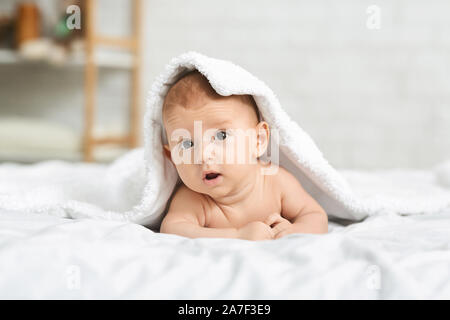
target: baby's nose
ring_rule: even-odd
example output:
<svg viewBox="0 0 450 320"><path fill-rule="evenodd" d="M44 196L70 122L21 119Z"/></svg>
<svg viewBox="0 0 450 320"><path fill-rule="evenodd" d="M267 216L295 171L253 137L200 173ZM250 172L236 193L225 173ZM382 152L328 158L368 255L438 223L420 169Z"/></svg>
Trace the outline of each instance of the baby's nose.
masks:
<svg viewBox="0 0 450 320"><path fill-rule="evenodd" d="M203 155L202 157L203 161L207 162L211 162L214 160L214 156L215 154L214 149L212 144L205 144L203 150Z"/></svg>
<svg viewBox="0 0 450 320"><path fill-rule="evenodd" d="M209 163L215 163L217 159L216 158L216 152L214 143L211 142L207 143L204 142L203 144L202 155L202 162Z"/></svg>

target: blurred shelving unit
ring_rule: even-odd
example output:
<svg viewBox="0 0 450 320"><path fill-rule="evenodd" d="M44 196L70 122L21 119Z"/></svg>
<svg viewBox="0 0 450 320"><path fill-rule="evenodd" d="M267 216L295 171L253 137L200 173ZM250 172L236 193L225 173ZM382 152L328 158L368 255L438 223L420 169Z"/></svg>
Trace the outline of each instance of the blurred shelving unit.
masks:
<svg viewBox="0 0 450 320"><path fill-rule="evenodd" d="M85 106L83 156L85 161L93 161L93 149L97 146L107 144L117 144L132 148L136 147L138 142L139 122L140 73L141 65L141 19L142 5L141 0L133 0L133 34L129 37L108 37L97 33L95 27L95 19L98 5L96 0L86 0L86 34L85 89L85 93L86 101ZM95 50L98 46L109 47L120 49L124 49L131 53L133 58L131 69L132 74L131 81L131 92L129 114L129 131L127 135L123 135L98 138L94 136L94 117L96 106L95 96L97 85L98 71L98 67ZM110 55L111 60L106 61L114 61Z"/></svg>
<svg viewBox="0 0 450 320"><path fill-rule="evenodd" d="M132 54L125 52L115 52L108 49L107 50L97 49L94 55L94 63L99 68L121 69L128 70L133 69L134 61ZM35 62L24 59L20 57L15 50L9 49L0 49L0 65L17 64L24 64L43 63L41 62ZM84 67L86 64L86 56L81 57L76 57L70 58L61 65L57 64L56 67Z"/></svg>
<svg viewBox="0 0 450 320"><path fill-rule="evenodd" d="M90 162L96 160L105 161L113 158L127 149L137 147L138 139L140 111L140 97L141 47L141 20L142 4L141 0L132 0L133 10L133 18L132 35L125 37L113 37L99 34L96 29L96 16L98 8L98 0L85 0L85 9L84 16L85 22L84 55L70 58L57 68L80 67L84 68L84 94L83 131L81 139L77 143L71 140L76 140L70 132L64 132L58 124L53 125L55 134L60 134L69 138L72 149L56 150L52 152L47 152L45 158L40 158L38 150L27 150L16 152L0 151L0 158L9 161L20 159L24 162L40 161L53 156L59 159L78 161L82 160ZM98 76L99 68L120 69L131 71L131 87L129 107L129 121L128 132L105 136L97 135L94 126L97 106L96 99ZM13 65L39 63L24 59L15 51L11 49L0 49L0 65ZM96 150L109 145L119 146L123 150L112 151L106 148L100 158L96 156ZM18 126L18 131L22 130L25 123L31 131L33 126L26 120ZM41 129L45 127L42 123L38 123L34 126ZM48 124L46 128L53 126ZM48 133L53 131L49 128Z"/></svg>

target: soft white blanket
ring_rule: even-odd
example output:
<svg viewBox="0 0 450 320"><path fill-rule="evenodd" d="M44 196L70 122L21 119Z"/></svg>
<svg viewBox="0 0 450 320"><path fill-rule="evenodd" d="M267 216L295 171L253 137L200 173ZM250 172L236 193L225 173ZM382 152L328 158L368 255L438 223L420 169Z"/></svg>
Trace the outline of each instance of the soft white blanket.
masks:
<svg viewBox="0 0 450 320"><path fill-rule="evenodd" d="M379 215L346 227L331 223L329 235L291 235L278 240L256 242L234 239L188 239L173 235L155 233L140 225L120 222L86 219L77 220L0 210L0 299L20 298L93 299L119 298L126 299L351 299L431 298L436 299L450 299L450 210L438 214L415 216Z"/></svg>
<svg viewBox="0 0 450 320"><path fill-rule="evenodd" d="M369 180L354 176L347 180L328 163L307 133L284 112L273 92L261 81L243 69L230 62L211 58L194 52L189 52L173 59L167 66L165 71L156 80L148 97L147 110L144 121L145 147L131 151L119 159L105 170L95 165L90 166L70 165L58 162L50 162L28 167L12 165L0 167L0 209L47 214L76 218L86 217L134 222L157 228L163 216L164 210L177 180L177 173L173 165L162 154L162 122L161 118L162 104L169 87L185 72L196 69L206 76L214 89L221 95L242 94L253 95L262 116L279 135L280 163L298 177L303 185L321 204L330 216L358 220L377 214L430 214L450 207L449 171L447 167L425 174L428 178L416 180L404 179L401 173L388 178L382 175L371 176Z"/></svg>

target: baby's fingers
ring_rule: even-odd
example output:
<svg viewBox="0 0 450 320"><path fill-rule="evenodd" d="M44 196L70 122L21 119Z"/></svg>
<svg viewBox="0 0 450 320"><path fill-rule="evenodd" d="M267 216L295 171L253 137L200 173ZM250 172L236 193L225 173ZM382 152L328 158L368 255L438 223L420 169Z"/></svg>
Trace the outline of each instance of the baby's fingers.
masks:
<svg viewBox="0 0 450 320"><path fill-rule="evenodd" d="M267 231L268 232L267 235L268 236L267 239L274 239L276 234L276 233L273 229L269 227Z"/></svg>
<svg viewBox="0 0 450 320"><path fill-rule="evenodd" d="M269 215L265 221L266 224L270 226L271 226L276 223L280 223L284 221L285 219L281 215L277 213L272 213L274 214Z"/></svg>
<svg viewBox="0 0 450 320"><path fill-rule="evenodd" d="M283 237L289 234L290 232L287 230L285 230L280 232L276 234L275 233L274 239L278 239Z"/></svg>
<svg viewBox="0 0 450 320"><path fill-rule="evenodd" d="M275 236L280 233L281 233L289 228L290 228L291 224L289 221L284 221L277 224L273 227L272 226L273 233L274 231Z"/></svg>

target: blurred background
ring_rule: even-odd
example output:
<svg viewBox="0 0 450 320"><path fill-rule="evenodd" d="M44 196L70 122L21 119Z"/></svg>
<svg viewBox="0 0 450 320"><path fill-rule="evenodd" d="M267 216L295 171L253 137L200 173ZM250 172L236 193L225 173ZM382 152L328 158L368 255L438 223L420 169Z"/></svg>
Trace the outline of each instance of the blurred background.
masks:
<svg viewBox="0 0 450 320"><path fill-rule="evenodd" d="M261 79L273 89L286 111L310 134L331 164L339 168L373 169L378 168L427 168L450 158L450 0L402 0L380 1L348 0L219 1L197 0L184 1L166 0L88 0L84 1L40 0L33 1L1 0L0 5L0 161L31 162L53 159L77 161L110 161L142 143L141 122L147 92L153 81L172 57L190 50L237 63ZM73 4L81 9L79 22L76 10L66 10Z"/></svg>

